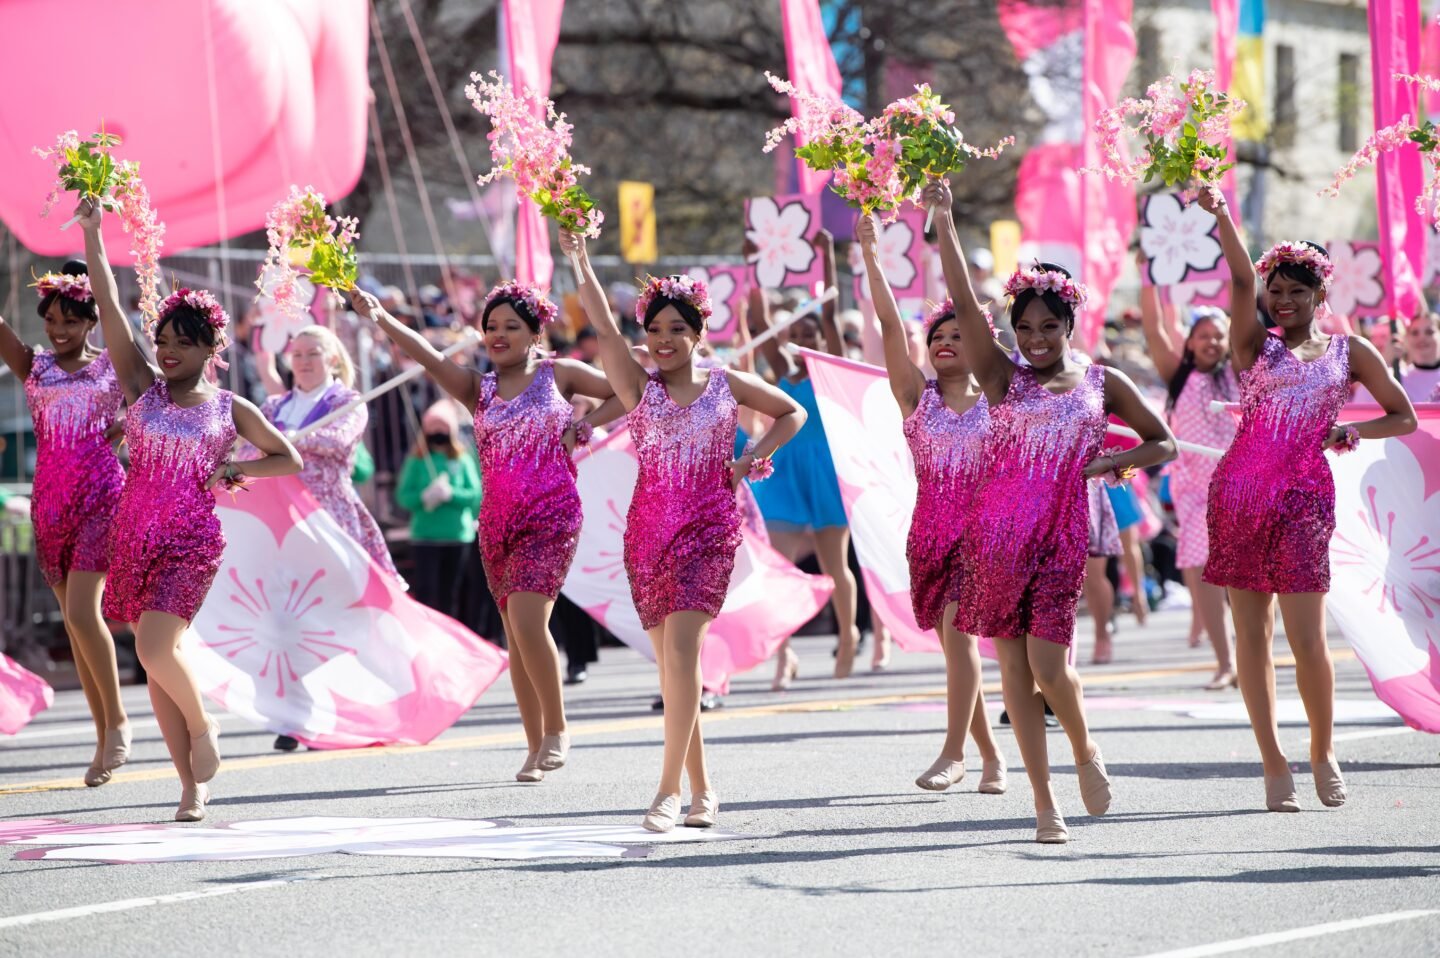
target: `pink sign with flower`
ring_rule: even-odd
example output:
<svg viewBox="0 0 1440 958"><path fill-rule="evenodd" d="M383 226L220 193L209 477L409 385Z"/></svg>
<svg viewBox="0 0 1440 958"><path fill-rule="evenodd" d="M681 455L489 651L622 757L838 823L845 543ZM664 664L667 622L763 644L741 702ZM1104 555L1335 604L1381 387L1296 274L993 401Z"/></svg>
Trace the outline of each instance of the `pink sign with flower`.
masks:
<svg viewBox="0 0 1440 958"><path fill-rule="evenodd" d="M1139 207L1139 242L1146 259L1146 268L1140 272L1143 285L1169 286L1215 279L1228 279L1229 275L1219 241L1217 220L1195 203L1186 203L1181 194L1163 193L1142 197Z"/></svg>
<svg viewBox="0 0 1440 958"><path fill-rule="evenodd" d="M710 295L712 314L707 325L707 337L713 343L728 343L734 340L738 331L738 323L743 310L743 303L750 289L749 268L743 265L713 265L706 267L695 267L686 271L688 275L707 284Z"/></svg>
<svg viewBox="0 0 1440 958"><path fill-rule="evenodd" d="M911 206L899 212L894 222L879 224L878 249L880 262L897 301L905 313L915 312L912 304L918 303L926 297L926 282L927 250L923 230L925 211ZM862 267L855 275L855 295L858 300L872 301Z"/></svg>
<svg viewBox="0 0 1440 958"><path fill-rule="evenodd" d="M809 289L823 280L823 261L812 242L822 227L820 195L797 195L758 197L746 201L745 220L746 237L755 248L748 258L756 281L763 288L772 289L799 286Z"/></svg>
<svg viewBox="0 0 1440 958"><path fill-rule="evenodd" d="M1326 302L1334 313L1352 318L1385 316L1387 300L1382 259L1378 241L1331 241L1328 245L1329 258L1335 269L1328 285Z"/></svg>

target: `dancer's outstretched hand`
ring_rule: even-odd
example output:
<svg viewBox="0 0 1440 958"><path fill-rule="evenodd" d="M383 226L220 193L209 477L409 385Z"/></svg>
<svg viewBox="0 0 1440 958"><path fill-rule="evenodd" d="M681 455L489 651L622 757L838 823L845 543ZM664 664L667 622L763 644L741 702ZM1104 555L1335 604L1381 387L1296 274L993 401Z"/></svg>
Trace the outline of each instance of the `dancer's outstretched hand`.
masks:
<svg viewBox="0 0 1440 958"><path fill-rule="evenodd" d="M585 253L585 237L581 234L561 229L559 233L559 245L567 257L579 255Z"/></svg>
<svg viewBox="0 0 1440 958"><path fill-rule="evenodd" d="M380 313L384 312L377 298L371 294L356 288L349 291L349 297L352 307L359 317L372 321L377 320Z"/></svg>
<svg viewBox="0 0 1440 958"><path fill-rule="evenodd" d="M953 196L948 180L942 178L930 181L923 189L920 206L928 208L935 208L937 215L949 215L953 207Z"/></svg>
<svg viewBox="0 0 1440 958"><path fill-rule="evenodd" d="M863 253L874 254L878 251L878 227L873 213L868 213L857 217L856 234L856 239L860 246Z"/></svg>
<svg viewBox="0 0 1440 958"><path fill-rule="evenodd" d="M1227 209L1228 203L1218 187L1212 185L1202 188L1196 200L1201 208L1214 215L1218 216Z"/></svg>
<svg viewBox="0 0 1440 958"><path fill-rule="evenodd" d="M86 197L80 200L74 211L74 219L84 230L98 230L103 220L103 209L99 203Z"/></svg>

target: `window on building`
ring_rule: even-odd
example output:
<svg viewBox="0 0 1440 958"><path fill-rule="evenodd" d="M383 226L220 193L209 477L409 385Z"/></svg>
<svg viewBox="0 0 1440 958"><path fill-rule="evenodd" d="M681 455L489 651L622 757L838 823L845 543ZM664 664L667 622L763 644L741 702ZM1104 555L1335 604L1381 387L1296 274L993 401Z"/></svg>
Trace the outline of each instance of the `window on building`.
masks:
<svg viewBox="0 0 1440 958"><path fill-rule="evenodd" d="M1281 44L1275 47L1274 137L1275 145L1288 148L1294 144L1297 124L1295 50L1292 46Z"/></svg>
<svg viewBox="0 0 1440 958"><path fill-rule="evenodd" d="M1358 149L1359 101L1359 56L1349 53L1341 53L1339 59L1338 116L1338 148L1341 152L1352 153Z"/></svg>

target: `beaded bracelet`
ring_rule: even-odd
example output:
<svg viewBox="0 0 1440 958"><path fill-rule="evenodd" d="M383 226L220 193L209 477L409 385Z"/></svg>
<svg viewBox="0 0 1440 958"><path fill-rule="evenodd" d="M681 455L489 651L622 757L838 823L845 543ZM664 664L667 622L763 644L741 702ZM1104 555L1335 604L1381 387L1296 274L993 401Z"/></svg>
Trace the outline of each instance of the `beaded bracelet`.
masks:
<svg viewBox="0 0 1440 958"><path fill-rule="evenodd" d="M1104 455L1110 460L1112 469L1106 474L1102 474L1106 484L1112 487L1120 487L1125 485L1134 478L1138 471L1134 466L1120 466L1116 460L1116 455L1122 451L1118 447L1104 451Z"/></svg>
<svg viewBox="0 0 1440 958"><path fill-rule="evenodd" d="M747 473L747 478L752 482L760 482L772 476L774 472L773 462L771 456L761 457L753 457L753 453L756 444L753 440L746 445L742 456L752 456L752 460Z"/></svg>
<svg viewBox="0 0 1440 958"><path fill-rule="evenodd" d="M1337 455L1341 455L1353 451L1358 447L1361 438L1357 428L1353 425L1342 426L1342 436L1339 442L1334 446L1334 450Z"/></svg>

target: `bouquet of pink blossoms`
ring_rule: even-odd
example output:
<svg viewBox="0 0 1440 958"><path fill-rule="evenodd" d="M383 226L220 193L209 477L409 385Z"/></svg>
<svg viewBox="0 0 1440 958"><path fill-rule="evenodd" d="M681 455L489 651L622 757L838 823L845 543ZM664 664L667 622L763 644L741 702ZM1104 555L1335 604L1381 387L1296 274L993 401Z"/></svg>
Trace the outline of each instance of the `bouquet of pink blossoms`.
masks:
<svg viewBox="0 0 1440 958"><path fill-rule="evenodd" d="M115 160L110 151L122 143L118 136L101 131L83 141L74 130L61 134L52 148L34 148L35 154L52 162L56 166L57 180L42 209L42 216L47 216L63 191L72 191L99 204L103 208L118 213L123 230L132 237L131 255L135 257L140 293L140 310L151 324L158 316L159 255L163 242L164 227L151 207L148 191L138 173L139 163ZM62 229L75 223L73 218Z"/></svg>
<svg viewBox="0 0 1440 958"><path fill-rule="evenodd" d="M1416 210L1432 224L1440 223L1440 130L1429 118L1417 127L1407 115L1395 124L1376 130L1346 165L1338 171L1330 186L1320 192L1320 196L1338 196L1342 185L1363 168L1374 164L1382 153L1392 152L1413 143L1429 161L1430 174L1420 196L1416 200ZM1395 74L1394 79L1421 85L1430 91L1440 91L1440 79L1427 76Z"/></svg>
<svg viewBox="0 0 1440 958"><path fill-rule="evenodd" d="M1184 82L1170 75L1148 86L1144 99L1128 98L1102 113L1093 126L1103 154L1101 165L1081 172L1101 172L1109 178L1148 182L1158 177L1167 187L1181 186L1187 195L1193 195L1201 186L1215 184L1234 165L1225 163L1227 151L1225 143L1232 120L1246 106L1245 102L1213 89L1215 80L1212 70L1193 70ZM1130 138L1147 144L1133 161L1125 160L1121 146Z"/></svg>
<svg viewBox="0 0 1440 958"><path fill-rule="evenodd" d="M358 275L358 255L354 244L359 235L357 219L350 217L333 218L327 214L325 197L308 186L304 190L292 185L290 194L266 214L266 229L269 246L257 285L263 290L269 285L269 293L282 313L295 318L303 312L304 304L300 303L295 281L301 275L296 267L304 267L311 282L342 292L354 289Z"/></svg>
<svg viewBox="0 0 1440 958"><path fill-rule="evenodd" d="M604 215L578 181L578 174L590 174L590 168L575 163L569 153L573 128L549 99L528 88L518 94L507 81L492 70L489 80L477 72L471 75L473 83L464 90L476 109L490 119L493 131L488 135L494 168L477 179L481 186L503 176L513 176L518 191L532 199L546 217L556 221L564 230L598 238Z"/></svg>

